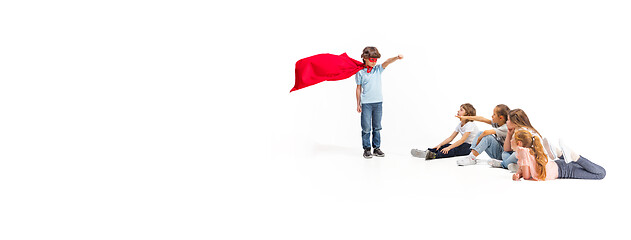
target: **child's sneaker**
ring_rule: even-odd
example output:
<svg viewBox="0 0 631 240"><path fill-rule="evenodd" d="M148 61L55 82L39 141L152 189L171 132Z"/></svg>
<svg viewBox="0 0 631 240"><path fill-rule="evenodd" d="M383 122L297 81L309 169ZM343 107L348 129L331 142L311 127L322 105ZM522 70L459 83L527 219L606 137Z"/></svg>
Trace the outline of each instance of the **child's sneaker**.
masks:
<svg viewBox="0 0 631 240"><path fill-rule="evenodd" d="M577 161L580 157L580 155L575 152L570 148L561 140L559 140L559 144L562 150L562 152L564 159L566 162L567 163L574 161Z"/></svg>
<svg viewBox="0 0 631 240"><path fill-rule="evenodd" d="M518 164L514 163L510 163L507 167L510 173L516 173L519 167L518 168Z"/></svg>
<svg viewBox="0 0 631 240"><path fill-rule="evenodd" d="M372 155L370 149L364 149L363 157L367 159L371 159L372 157Z"/></svg>
<svg viewBox="0 0 631 240"><path fill-rule="evenodd" d="M434 159L436 158L436 154L434 152L428 151L426 153L425 160L429 160Z"/></svg>
<svg viewBox="0 0 631 240"><path fill-rule="evenodd" d="M495 159L491 159L488 163L491 167L496 168L502 168L502 161L500 161Z"/></svg>
<svg viewBox="0 0 631 240"><path fill-rule="evenodd" d="M373 155L379 157L383 157L386 155L379 149L381 148L375 148L373 152Z"/></svg>
<svg viewBox="0 0 631 240"><path fill-rule="evenodd" d="M473 165L477 164L477 161L475 156L471 153L464 158L458 159L457 162L458 166L462 166Z"/></svg>
<svg viewBox="0 0 631 240"><path fill-rule="evenodd" d="M411 151L411 155L415 157L421 158L425 158L426 154L427 151L416 149L412 149Z"/></svg>
<svg viewBox="0 0 631 240"><path fill-rule="evenodd" d="M551 159L557 159L562 155L562 151L558 148L554 146L551 144L550 143L547 138L544 138L543 141L543 145L546 152Z"/></svg>

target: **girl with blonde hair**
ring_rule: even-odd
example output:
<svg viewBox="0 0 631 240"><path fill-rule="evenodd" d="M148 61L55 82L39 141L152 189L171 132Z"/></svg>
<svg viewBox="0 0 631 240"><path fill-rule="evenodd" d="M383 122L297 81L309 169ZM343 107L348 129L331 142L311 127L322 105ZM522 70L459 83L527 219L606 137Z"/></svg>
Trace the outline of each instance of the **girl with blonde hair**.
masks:
<svg viewBox="0 0 631 240"><path fill-rule="evenodd" d="M504 150L502 154L502 161L492 159L488 162L492 167L503 168L509 169L512 173L517 171L517 157L515 152L516 150L511 145L511 140L514 136L514 133L518 130L527 130L532 134L538 136L539 142L542 143L543 138L540 134L532 125L527 115L524 110L520 109L512 109L508 114L508 119L506 123L508 130L508 132L503 146Z"/></svg>
<svg viewBox="0 0 631 240"><path fill-rule="evenodd" d="M510 143L517 154L518 163L519 168L513 176L513 180L517 181L522 178L528 180L545 181L559 178L576 179L594 179L599 180L605 178L606 172L604 168L577 154L561 143L562 153L563 156L559 160L549 161L542 144L540 137L524 129L516 131Z"/></svg>

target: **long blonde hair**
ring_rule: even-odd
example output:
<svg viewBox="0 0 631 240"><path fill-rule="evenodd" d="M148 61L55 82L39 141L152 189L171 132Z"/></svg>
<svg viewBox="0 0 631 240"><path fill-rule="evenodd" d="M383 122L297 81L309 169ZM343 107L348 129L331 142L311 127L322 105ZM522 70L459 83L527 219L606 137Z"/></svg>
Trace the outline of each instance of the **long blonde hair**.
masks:
<svg viewBox="0 0 631 240"><path fill-rule="evenodd" d="M532 125L530 122L528 117L525 112L521 109L512 109L508 114L508 116L511 122L521 128L528 128L532 130L536 133L540 135L541 135Z"/></svg>
<svg viewBox="0 0 631 240"><path fill-rule="evenodd" d="M545 167L548 161L548 158L543 147L541 143L541 139L537 135L533 136L529 131L521 129L515 132L515 141L521 141L523 146L521 147L529 148L531 154L535 156L536 164L536 170L539 177L538 178L545 181L546 176L546 172Z"/></svg>

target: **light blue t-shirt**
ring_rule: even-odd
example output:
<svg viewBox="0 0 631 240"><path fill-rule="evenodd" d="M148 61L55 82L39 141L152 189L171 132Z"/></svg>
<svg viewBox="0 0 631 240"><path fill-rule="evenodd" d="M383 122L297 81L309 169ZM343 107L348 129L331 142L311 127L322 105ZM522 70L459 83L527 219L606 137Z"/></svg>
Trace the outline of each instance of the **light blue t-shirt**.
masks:
<svg viewBox="0 0 631 240"><path fill-rule="evenodd" d="M367 72L367 67L357 72L355 76L357 85L361 85L362 90L361 95L361 103L375 103L383 101L382 90L381 75L384 69L381 64L379 64L372 68L370 73Z"/></svg>

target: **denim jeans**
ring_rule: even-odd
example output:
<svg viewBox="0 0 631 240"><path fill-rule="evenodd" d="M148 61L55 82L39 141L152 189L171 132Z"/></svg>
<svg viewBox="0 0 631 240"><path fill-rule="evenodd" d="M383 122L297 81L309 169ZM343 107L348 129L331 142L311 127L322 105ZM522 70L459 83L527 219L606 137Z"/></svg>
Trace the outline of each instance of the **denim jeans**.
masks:
<svg viewBox="0 0 631 240"><path fill-rule="evenodd" d="M443 153L442 152L441 150L445 148L450 146L452 144L446 144L442 146L437 150L432 148L428 149L428 151L434 152L436 155L436 159L443 158L453 157L458 156L465 156L469 154L470 152L471 145L468 143L464 143L447 152L447 154Z"/></svg>
<svg viewBox="0 0 631 240"><path fill-rule="evenodd" d="M377 103L367 103L361 105L362 109L361 116L362 138L362 145L364 149L370 149L371 145L370 138L370 132L372 128L372 148L379 148L381 140L380 135L380 131L382 128L381 124L382 114L382 102Z"/></svg>
<svg viewBox="0 0 631 240"><path fill-rule="evenodd" d="M563 160L555 160L558 166L559 172L558 178L581 179L588 179L599 180L605 178L606 172L604 168L596 164L581 156L578 160L574 162L566 163L562 156L561 159Z"/></svg>
<svg viewBox="0 0 631 240"><path fill-rule="evenodd" d="M502 167L506 169L507 169L509 164L513 163L517 163L518 159L517 158L517 153L513 151L507 152L503 151L505 152L502 152Z"/></svg>
<svg viewBox="0 0 631 240"><path fill-rule="evenodd" d="M482 131L480 131L475 138L473 144L471 145L471 149L481 154L482 152L486 152L491 158L495 159L502 160L503 145L502 145L497 141L493 135L488 135L482 138L482 139L478 145L477 142L479 138L482 133Z"/></svg>

